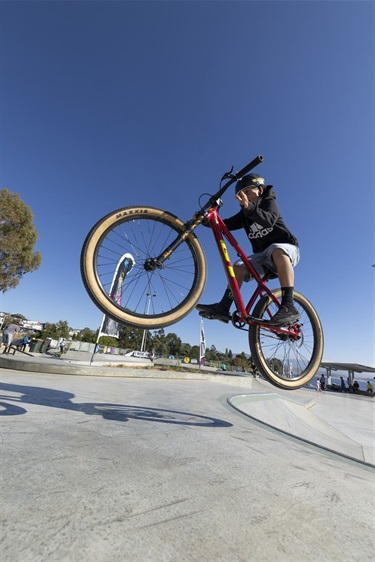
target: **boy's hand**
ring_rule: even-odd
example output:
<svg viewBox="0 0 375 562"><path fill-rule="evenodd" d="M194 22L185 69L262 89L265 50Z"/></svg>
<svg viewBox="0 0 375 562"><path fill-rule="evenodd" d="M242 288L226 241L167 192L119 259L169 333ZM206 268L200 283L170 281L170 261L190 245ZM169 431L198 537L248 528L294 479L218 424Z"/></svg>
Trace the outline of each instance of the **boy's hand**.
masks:
<svg viewBox="0 0 375 562"><path fill-rule="evenodd" d="M241 191L240 191L236 194L236 198L239 203L241 207L247 208L249 203L250 202L257 203L259 199L259 190L256 186L252 188L247 188Z"/></svg>

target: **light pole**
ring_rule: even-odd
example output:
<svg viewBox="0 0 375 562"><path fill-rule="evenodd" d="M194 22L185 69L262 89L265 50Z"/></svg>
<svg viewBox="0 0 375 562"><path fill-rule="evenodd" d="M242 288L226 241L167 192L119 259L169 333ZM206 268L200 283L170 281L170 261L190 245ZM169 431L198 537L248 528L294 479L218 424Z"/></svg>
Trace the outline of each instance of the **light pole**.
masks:
<svg viewBox="0 0 375 562"><path fill-rule="evenodd" d="M157 296L156 294L146 293L147 300L146 309L146 315L148 315L150 307L151 302L151 298ZM143 332L142 342L141 347L141 352L145 351L146 345L147 334L147 330L145 329Z"/></svg>
<svg viewBox="0 0 375 562"><path fill-rule="evenodd" d="M287 377L291 378L292 374L293 365L292 362L291 362L286 359L284 359L283 366L283 373L285 377Z"/></svg>

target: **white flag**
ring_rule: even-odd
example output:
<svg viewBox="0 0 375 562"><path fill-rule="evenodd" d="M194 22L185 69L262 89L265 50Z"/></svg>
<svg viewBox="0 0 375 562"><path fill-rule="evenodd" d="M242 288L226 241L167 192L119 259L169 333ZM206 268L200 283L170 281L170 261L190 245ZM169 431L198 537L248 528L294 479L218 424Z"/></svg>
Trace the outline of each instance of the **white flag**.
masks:
<svg viewBox="0 0 375 562"><path fill-rule="evenodd" d="M132 269L135 263L133 256L129 253L125 253L118 262L113 278L109 294L110 298L118 304L121 305L122 297L122 289L124 281L127 275ZM104 314L101 326L99 332L98 341L101 335L105 335L117 338L119 338L119 325L117 321Z"/></svg>

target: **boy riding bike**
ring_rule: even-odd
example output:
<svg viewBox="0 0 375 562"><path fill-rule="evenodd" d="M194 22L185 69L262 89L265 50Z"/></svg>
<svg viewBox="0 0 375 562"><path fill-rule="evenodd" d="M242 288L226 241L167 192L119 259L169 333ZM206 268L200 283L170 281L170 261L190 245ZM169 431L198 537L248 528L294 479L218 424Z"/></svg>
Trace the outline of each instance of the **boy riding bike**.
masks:
<svg viewBox="0 0 375 562"><path fill-rule="evenodd" d="M249 239L254 253L249 257L260 276L270 273L279 278L282 294L281 307L268 323L279 326L293 324L299 319L300 315L293 303L294 282L294 266L298 264L300 254L296 237L290 232L281 217L272 185L266 185L264 180L261 176L252 173L244 176L235 185L235 196L241 207L240 212L233 216L223 221L230 231L244 228ZM228 323L230 319L230 308L233 302L233 296L229 285L220 302L207 305L199 303L196 307L202 316L212 319L216 319ZM251 278L249 273L242 261L238 260L234 265L234 271L239 288Z"/></svg>
<svg viewBox="0 0 375 562"><path fill-rule="evenodd" d="M234 328L247 331L252 360L257 370L273 384L284 389L298 389L308 383L317 372L322 359L324 343L322 326L316 310L304 295L294 289L294 267L299 259L298 243L281 218L272 186L268 186L263 178L250 172L263 161L263 156L259 155L233 175L233 168L222 176L219 189L204 202L207 193L199 197L199 209L190 220L184 221L166 210L146 205L123 207L107 214L94 225L86 237L81 253L81 272L83 281L90 297L102 312L119 322L143 329L158 329L176 323L184 318L196 307L207 317L233 323ZM195 230L205 223L210 228L231 290L226 290L221 302L210 305L197 304L203 292L207 276L207 264L205 254ZM225 221L219 215L223 194L236 182L236 196L241 211ZM129 254L134 258L134 266L121 281L121 299L113 300L112 287L124 256ZM230 230L245 229L253 247L253 254L249 259ZM238 287L252 276L254 280L254 291L247 303ZM279 278L282 290L269 288L266 281L272 277ZM234 268L231 262L225 240L238 257ZM233 300L237 311L230 316L229 311ZM156 298L148 300L151 293Z"/></svg>

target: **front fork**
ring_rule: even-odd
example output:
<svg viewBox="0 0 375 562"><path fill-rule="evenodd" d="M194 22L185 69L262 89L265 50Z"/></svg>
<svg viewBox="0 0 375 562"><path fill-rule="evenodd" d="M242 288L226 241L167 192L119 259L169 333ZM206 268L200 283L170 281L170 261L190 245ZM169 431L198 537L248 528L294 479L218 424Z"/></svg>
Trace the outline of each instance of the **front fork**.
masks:
<svg viewBox="0 0 375 562"><path fill-rule="evenodd" d="M186 223L185 222L186 227L185 231L177 236L175 240L157 257L153 258L148 258L145 262L144 267L146 271L153 271L156 269L162 269L164 263L170 256L188 237L203 220L205 216L200 216Z"/></svg>

